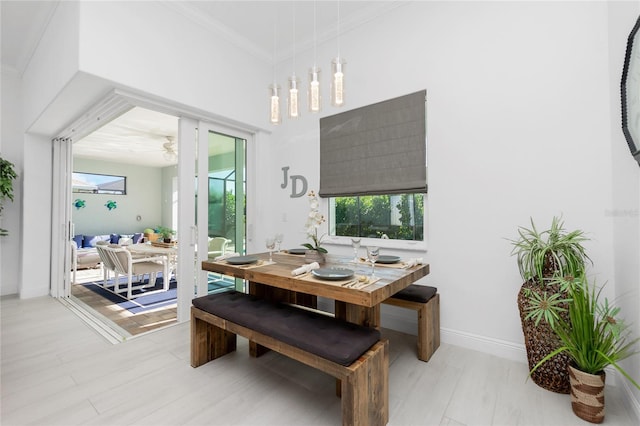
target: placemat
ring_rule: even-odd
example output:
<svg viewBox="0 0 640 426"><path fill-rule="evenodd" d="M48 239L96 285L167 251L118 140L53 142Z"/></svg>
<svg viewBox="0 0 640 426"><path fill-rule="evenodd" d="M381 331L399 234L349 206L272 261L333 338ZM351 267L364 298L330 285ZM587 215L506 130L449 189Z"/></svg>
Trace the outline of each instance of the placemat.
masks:
<svg viewBox="0 0 640 426"><path fill-rule="evenodd" d="M367 281L360 281L359 277L364 276L357 274L352 278L345 280L324 280L314 277L311 273L307 273L302 275L296 277L296 278L307 281L316 283L325 284L348 288L359 289L369 286L380 280L380 278L376 277L372 279L366 275Z"/></svg>
<svg viewBox="0 0 640 426"><path fill-rule="evenodd" d="M225 260L221 260L219 261L215 261L215 263L219 263L229 265L240 268L245 269L250 269L254 268L269 265L277 263L274 261L269 262L268 260L259 260L255 263L240 265L236 264L231 264L227 261Z"/></svg>
<svg viewBox="0 0 640 426"><path fill-rule="evenodd" d="M376 262L375 264L375 268L382 267L386 268L403 269L407 269L412 266L409 266L408 262L404 261L398 261L400 262L387 264L388 263L380 263ZM371 263L367 260L363 258L360 258L359 264L361 264L371 266Z"/></svg>

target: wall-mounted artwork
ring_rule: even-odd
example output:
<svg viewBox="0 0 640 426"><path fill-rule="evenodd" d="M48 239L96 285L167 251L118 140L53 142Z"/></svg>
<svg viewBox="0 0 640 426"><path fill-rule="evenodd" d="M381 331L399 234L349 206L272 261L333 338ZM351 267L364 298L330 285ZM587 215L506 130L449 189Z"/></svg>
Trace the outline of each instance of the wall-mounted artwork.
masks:
<svg viewBox="0 0 640 426"><path fill-rule="evenodd" d="M105 205L109 211L110 211L117 208L117 202L112 200L109 200Z"/></svg>
<svg viewBox="0 0 640 426"><path fill-rule="evenodd" d="M72 177L72 188L74 193L106 194L121 195L126 195L126 176L121 176L100 174L79 172L73 172Z"/></svg>
<svg viewBox="0 0 640 426"><path fill-rule="evenodd" d="M79 209L87 207L86 206L86 201L81 199L76 199L73 204L75 208L79 210Z"/></svg>

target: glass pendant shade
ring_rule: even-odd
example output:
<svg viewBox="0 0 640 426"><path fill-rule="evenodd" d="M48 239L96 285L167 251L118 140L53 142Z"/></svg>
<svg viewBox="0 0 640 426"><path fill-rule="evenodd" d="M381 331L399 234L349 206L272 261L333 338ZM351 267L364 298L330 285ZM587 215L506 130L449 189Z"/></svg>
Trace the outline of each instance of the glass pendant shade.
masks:
<svg viewBox="0 0 640 426"><path fill-rule="evenodd" d="M281 121L280 98L280 86L276 84L269 85L270 99L270 122L273 124L279 124Z"/></svg>
<svg viewBox="0 0 640 426"><path fill-rule="evenodd" d="M309 85L308 92L309 112L319 112L321 109L321 103L320 80L320 68L313 66L309 71Z"/></svg>
<svg viewBox="0 0 640 426"><path fill-rule="evenodd" d="M288 109L288 114L289 118L297 118L300 116L299 107L299 79L294 75L289 78L289 86Z"/></svg>
<svg viewBox="0 0 640 426"><path fill-rule="evenodd" d="M338 57L333 59L332 64L331 98L331 102L333 106L340 106L344 105L344 99L345 94L344 89L344 72L346 61L342 58Z"/></svg>

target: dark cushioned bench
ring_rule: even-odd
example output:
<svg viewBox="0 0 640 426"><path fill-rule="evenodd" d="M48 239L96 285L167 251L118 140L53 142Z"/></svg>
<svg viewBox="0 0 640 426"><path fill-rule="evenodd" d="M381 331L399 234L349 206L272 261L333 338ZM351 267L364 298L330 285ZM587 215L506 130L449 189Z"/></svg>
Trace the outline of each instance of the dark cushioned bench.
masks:
<svg viewBox="0 0 640 426"><path fill-rule="evenodd" d="M390 298L382 303L414 310L418 311L418 358L423 361L428 361L440 345L440 328L439 324L440 312L440 303L439 295L435 287L419 285L414 284L396 293Z"/></svg>
<svg viewBox="0 0 640 426"><path fill-rule="evenodd" d="M327 373L340 380L340 392L342 399L342 420L344 425L385 425L388 420L388 341L380 341L380 334L378 330L357 325L325 315L284 304L273 303L239 292L231 291L193 299L191 311L191 366L197 367L235 350L236 346L236 335L240 335L260 345Z"/></svg>
<svg viewBox="0 0 640 426"><path fill-rule="evenodd" d="M381 339L379 330L361 326L336 319L332 317L282 304L275 304L246 294L233 291L206 296L194 299L192 304L197 308L233 322L314 354L345 366L351 364L368 349Z"/></svg>

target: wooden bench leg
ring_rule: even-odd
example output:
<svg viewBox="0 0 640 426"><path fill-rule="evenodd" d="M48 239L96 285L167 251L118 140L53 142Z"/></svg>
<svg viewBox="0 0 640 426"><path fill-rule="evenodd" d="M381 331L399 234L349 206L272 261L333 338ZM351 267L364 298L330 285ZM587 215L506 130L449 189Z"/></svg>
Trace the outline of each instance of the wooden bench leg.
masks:
<svg viewBox="0 0 640 426"><path fill-rule="evenodd" d="M388 340L378 342L355 363L366 362L366 367L357 368L351 376L341 381L342 387L341 393L342 413L342 422L344 426L370 426L387 425L389 418L388 395L389 391L388 377L389 359Z"/></svg>
<svg viewBox="0 0 640 426"><path fill-rule="evenodd" d="M220 357L236 350L236 335L198 318L192 314L191 321L191 366L195 368L200 366L212 360Z"/></svg>
<svg viewBox="0 0 640 426"><path fill-rule="evenodd" d="M440 315L440 304L439 295L437 292L429 301L418 310L418 358L423 361L428 361L440 345L440 327L439 323Z"/></svg>
<svg viewBox="0 0 640 426"><path fill-rule="evenodd" d="M250 357L256 358L261 356L270 351L270 349L264 346L260 345L253 341L249 341L249 351Z"/></svg>

